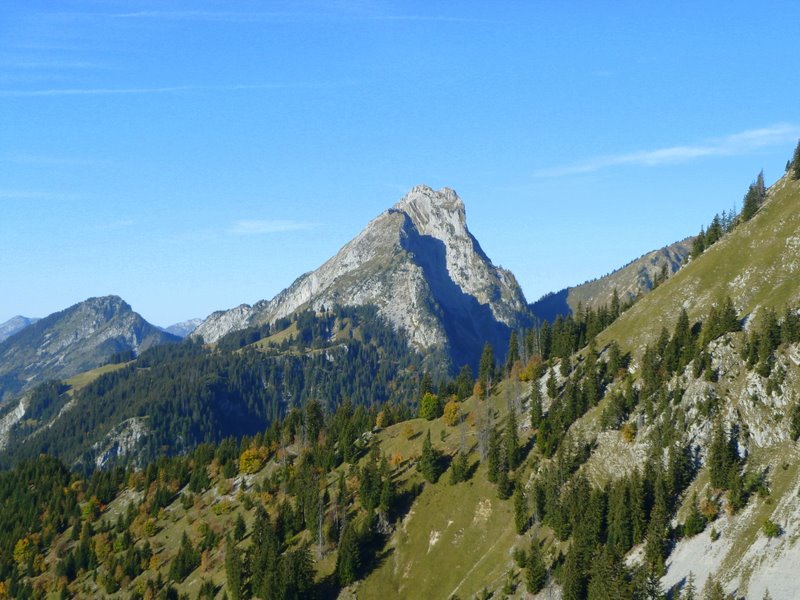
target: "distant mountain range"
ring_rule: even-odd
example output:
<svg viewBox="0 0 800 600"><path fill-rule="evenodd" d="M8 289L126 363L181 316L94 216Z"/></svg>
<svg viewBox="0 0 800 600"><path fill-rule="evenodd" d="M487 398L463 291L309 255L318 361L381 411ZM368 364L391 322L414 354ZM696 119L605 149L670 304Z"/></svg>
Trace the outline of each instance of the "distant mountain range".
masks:
<svg viewBox="0 0 800 600"><path fill-rule="evenodd" d="M689 258L692 248L693 236L648 253L605 276L546 295L530 305L531 310L537 318L551 322L559 315L563 317L576 312L579 306L596 310L604 306L610 306L615 289L621 303L631 302L652 290L659 281L674 274Z"/></svg>
<svg viewBox="0 0 800 600"><path fill-rule="evenodd" d="M135 355L151 346L180 339L148 323L117 295L97 298L92 298L30 324L0 343L0 398L7 398L48 379L62 379L103 364L114 354L127 352Z"/></svg>
<svg viewBox="0 0 800 600"><path fill-rule="evenodd" d="M4 323L0 324L0 343L1 343L16 333L39 320L38 318L30 318L22 316L15 316Z"/></svg>
<svg viewBox="0 0 800 600"><path fill-rule="evenodd" d="M199 318L194 318L178 323L169 326L162 329L166 332L179 337L184 338L190 335L204 320Z"/></svg>

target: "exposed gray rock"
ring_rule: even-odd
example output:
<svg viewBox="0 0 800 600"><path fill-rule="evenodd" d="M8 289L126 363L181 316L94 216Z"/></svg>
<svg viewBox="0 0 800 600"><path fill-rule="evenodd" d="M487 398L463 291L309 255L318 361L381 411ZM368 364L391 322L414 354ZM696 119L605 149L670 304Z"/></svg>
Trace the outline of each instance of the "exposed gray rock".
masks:
<svg viewBox="0 0 800 600"><path fill-rule="evenodd" d="M528 321L527 305L520 287L511 273L493 265L467 228L464 204L454 191L447 188L437 191L423 185L414 188L393 207L370 222L365 229L318 269L302 276L271 300L213 313L193 333L212 343L231 331L275 321L300 309L318 309L335 305L376 305L381 315L407 334L413 345L420 349L438 347L448 351L456 365L475 361L485 340L491 341L498 353L503 353L510 328L524 326Z"/></svg>
<svg viewBox="0 0 800 600"><path fill-rule="evenodd" d="M100 442L91 447L95 454L95 466L100 469L104 468L111 464L118 459L134 452L137 448L140 440L148 434L147 417L133 417L119 424Z"/></svg>

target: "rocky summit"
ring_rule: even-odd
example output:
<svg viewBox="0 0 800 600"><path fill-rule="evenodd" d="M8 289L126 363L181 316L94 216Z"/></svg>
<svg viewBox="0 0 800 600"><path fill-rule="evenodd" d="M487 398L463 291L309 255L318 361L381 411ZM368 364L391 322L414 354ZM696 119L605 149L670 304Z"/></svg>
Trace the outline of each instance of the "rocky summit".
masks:
<svg viewBox="0 0 800 600"><path fill-rule="evenodd" d="M493 264L467 228L464 204L454 190L446 188L436 191L425 185L415 187L395 205L369 223L365 229L318 269L303 275L273 299L213 313L193 333L212 343L231 331L275 321L300 309L318 309L335 305L377 305L380 314L405 334L417 349L439 348L447 352L455 367L467 363L475 364L484 341L490 341L496 349L505 349L510 329L522 327L528 322L527 305L521 289L511 273Z"/></svg>

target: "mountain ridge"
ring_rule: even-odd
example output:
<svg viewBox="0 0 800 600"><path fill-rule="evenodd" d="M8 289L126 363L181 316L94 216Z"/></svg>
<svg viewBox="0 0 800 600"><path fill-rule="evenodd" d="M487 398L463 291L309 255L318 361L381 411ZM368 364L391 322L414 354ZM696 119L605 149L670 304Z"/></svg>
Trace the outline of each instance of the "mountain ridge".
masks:
<svg viewBox="0 0 800 600"><path fill-rule="evenodd" d="M579 307L597 310L604 306L610 306L615 288L622 304L633 302L675 273L688 261L695 237L691 236L677 242L649 252L603 276L547 294L530 305L531 310L537 318L553 322L558 315L564 317L577 312Z"/></svg>
<svg viewBox="0 0 800 600"><path fill-rule="evenodd" d="M99 366L113 354L127 351L135 354L156 344L179 340L176 336L163 332L146 321L117 295L91 298L48 316L27 327L0 344L0 397L6 397L25 390L46 379L62 379Z"/></svg>
<svg viewBox="0 0 800 600"><path fill-rule="evenodd" d="M273 322L302 308L318 310L326 306L375 304L383 316L408 335L413 345L420 349L439 347L447 351L457 367L465 363L476 364L482 341L488 340L497 348L504 349L511 329L526 325L529 318L524 295L512 273L493 265L467 227L464 203L450 187L435 191L424 184L415 187L391 208L371 220L364 229L317 269L302 275L272 299L213 313L193 333L211 344L232 330Z"/></svg>

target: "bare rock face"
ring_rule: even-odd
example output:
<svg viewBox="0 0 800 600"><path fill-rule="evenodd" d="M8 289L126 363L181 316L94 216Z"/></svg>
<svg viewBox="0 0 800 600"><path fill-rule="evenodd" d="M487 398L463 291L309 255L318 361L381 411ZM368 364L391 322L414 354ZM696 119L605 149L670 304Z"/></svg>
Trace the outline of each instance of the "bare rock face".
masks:
<svg viewBox="0 0 800 600"><path fill-rule="evenodd" d="M414 188L393 207L370 222L364 230L317 270L303 275L273 299L211 314L194 332L208 342L214 342L231 331L274 321L301 309L315 309L336 305L376 305L381 315L407 334L413 345L420 349L439 347L447 351L456 365L476 362L483 343L489 340L499 352L504 351L510 328L524 326L528 320L527 305L522 291L511 273L494 266L467 229L464 204L455 192L447 188L437 191L422 185Z"/></svg>

